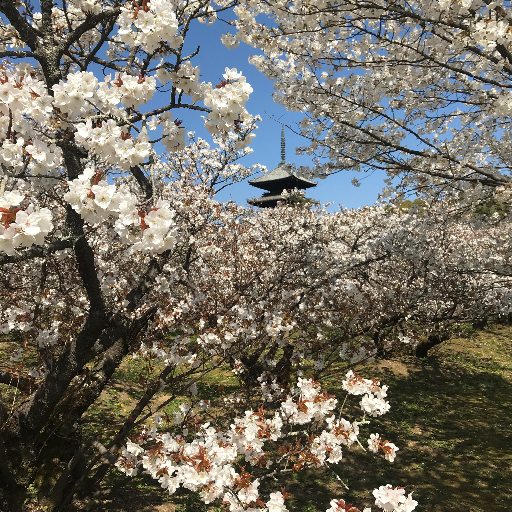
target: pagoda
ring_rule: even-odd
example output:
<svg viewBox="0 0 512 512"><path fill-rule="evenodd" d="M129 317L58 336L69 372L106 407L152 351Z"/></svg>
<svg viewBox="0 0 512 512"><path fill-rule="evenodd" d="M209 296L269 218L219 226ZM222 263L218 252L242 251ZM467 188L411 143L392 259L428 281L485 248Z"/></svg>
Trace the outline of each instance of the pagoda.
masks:
<svg viewBox="0 0 512 512"><path fill-rule="evenodd" d="M285 162L285 150L284 127L281 133L281 161L276 168L260 177L248 181L253 186L267 191L263 196L256 198L247 200L248 204L264 208L272 208L276 206L278 202L288 200L281 194L286 190L290 192L295 189L300 189L302 190L317 186L316 182L300 175L292 170L291 164Z"/></svg>

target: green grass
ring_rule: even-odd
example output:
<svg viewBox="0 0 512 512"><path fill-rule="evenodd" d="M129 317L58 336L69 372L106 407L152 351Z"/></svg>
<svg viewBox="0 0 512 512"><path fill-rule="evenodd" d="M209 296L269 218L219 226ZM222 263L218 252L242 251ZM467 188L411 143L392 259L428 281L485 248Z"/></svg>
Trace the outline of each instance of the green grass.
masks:
<svg viewBox="0 0 512 512"><path fill-rule="evenodd" d="M290 512L310 512L325 511L331 498L341 498L361 508L374 505L370 490L384 484L405 485L408 492L413 491L421 512L479 512L512 510L512 494L509 489L512 478L512 326L491 326L480 332L466 331L469 337L450 340L432 349L427 358L419 359L404 355L392 359L359 366L356 370L362 375L378 379L389 386L388 396L392 409L385 417L373 420L360 437L363 444L370 433L379 432L383 438L393 442L401 448L393 464L360 449L346 450L342 462L334 469L337 475L327 470L306 470L262 485L262 489L277 490L282 484L293 496L286 502ZM79 504L79 510L122 512L220 512L218 506L206 506L183 490L173 496L166 496L147 475L129 479L113 472L109 477L109 484L120 486L120 490L108 499ZM124 420L144 391L138 376L149 377L160 370L142 359L128 359L117 372L111 384L83 419L86 434L100 433L100 440L105 440ZM199 397L205 399L218 398L221 405L223 396L237 391L237 382L231 373L216 369L198 387ZM325 379L327 390L343 399L340 374ZM177 397L164 408L169 415L177 411L186 397ZM220 405L210 412L214 415L223 415ZM160 403L166 399L165 391L158 398ZM339 478L350 488L346 491Z"/></svg>
<svg viewBox="0 0 512 512"><path fill-rule="evenodd" d="M290 512L310 512L325 511L331 498L342 498L360 507L373 505L372 488L386 484L405 485L419 503L418 510L425 512L487 512L492 502L492 511L512 510L512 498L508 488L512 475L512 327L494 326L477 333L468 330L468 338L455 339L434 348L426 360L406 356L357 367L361 375L378 379L389 386L389 399L393 409L381 419L375 419L361 437L363 444L367 434L377 432L399 446L398 456L393 464L359 449L347 450L342 461L335 469L338 476L327 470L306 470L268 484L269 489L276 489L283 484L293 496L286 502ZM182 512L217 512L216 507L202 505L195 497L183 492L167 498L147 476L128 481L122 492L131 496L130 505L123 499L114 499L107 504L111 512L156 510ZM138 376L143 368L143 361L127 362L118 372L113 389L124 389L121 394L109 391L98 407L106 417L121 416L120 400L127 401L131 389L135 400ZM215 370L199 387L200 398L221 397L236 390L236 379L226 372ZM325 380L328 390L342 398L339 374ZM177 398L166 407L169 414L177 411L183 399ZM107 505L98 503L90 511L97 512ZM338 478L348 485L349 491L345 490Z"/></svg>
<svg viewBox="0 0 512 512"><path fill-rule="evenodd" d="M369 456L360 452L346 458L347 472L354 472L361 478L351 481L349 501L371 505L371 500L367 502L367 483L406 485L408 490L414 489L422 511L481 512L488 511L490 502L493 510L512 510L512 497L508 488L512 472L512 329L508 327L494 326L467 339L455 339L435 348L429 357L422 360L404 357L397 360L366 366L359 369L361 374L379 378L390 387L388 397L392 405L392 410L371 428L401 447L394 465L381 461L373 465Z"/></svg>

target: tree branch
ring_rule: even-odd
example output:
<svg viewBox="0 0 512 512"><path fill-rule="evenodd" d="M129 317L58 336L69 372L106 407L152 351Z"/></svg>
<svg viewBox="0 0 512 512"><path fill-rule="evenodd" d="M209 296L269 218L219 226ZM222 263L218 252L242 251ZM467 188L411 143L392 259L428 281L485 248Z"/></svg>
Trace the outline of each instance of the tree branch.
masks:
<svg viewBox="0 0 512 512"><path fill-rule="evenodd" d="M16 7L16 3L11 0L0 0L0 12L4 14L19 34L22 40L34 51L39 47L39 43L35 29L23 18Z"/></svg>
<svg viewBox="0 0 512 512"><path fill-rule="evenodd" d="M132 166L130 169L131 174L134 176L138 183L145 196L146 200L150 200L153 195L153 188L151 183L139 166Z"/></svg>
<svg viewBox="0 0 512 512"><path fill-rule="evenodd" d="M15 255L0 254L0 266L6 264L23 262L29 260L37 258L42 258L57 251L72 248L74 243L72 239L63 239L44 246L35 246L30 248Z"/></svg>

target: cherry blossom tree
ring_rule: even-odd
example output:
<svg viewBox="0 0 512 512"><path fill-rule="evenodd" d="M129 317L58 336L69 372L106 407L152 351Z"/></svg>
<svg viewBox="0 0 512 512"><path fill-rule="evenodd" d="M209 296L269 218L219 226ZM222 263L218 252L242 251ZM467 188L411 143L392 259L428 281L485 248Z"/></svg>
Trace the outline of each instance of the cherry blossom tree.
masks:
<svg viewBox="0 0 512 512"><path fill-rule="evenodd" d="M197 140L193 155L212 189L243 178L252 173L235 162L246 153L257 121L244 107L252 89L238 70L227 68L220 84L199 81L199 69L191 63L197 51L185 55L183 41L196 22L213 23L217 13L234 5L230 2L147 2L139 3L109 2L17 3L7 0L1 3L1 98L0 259L2 266L2 333L22 332L23 346L10 356L13 365L23 357L23 349L33 350L40 362L27 372L3 371L1 382L25 391L28 399L2 411L2 488L12 510L21 508L27 487L33 478L37 460L51 459L56 449L65 466L48 498L53 507L61 506L72 490L69 485L83 475L84 452L91 443L81 441L77 421L97 398L125 355L132 351L158 309L158 304L148 304L146 296L168 261L175 257L178 223L156 168L163 157L156 154L158 143L171 153L185 147L186 129L171 112L181 109L195 110L204 116L207 129L217 138L217 150ZM156 93L167 98L156 107L147 104ZM129 430L128 425L113 443L117 445ZM158 390L148 388L147 401ZM133 415L132 425L144 406Z"/></svg>
<svg viewBox="0 0 512 512"><path fill-rule="evenodd" d="M47 478L38 490L41 506L64 511L77 492L85 496L98 488L112 467L132 476L142 468L172 494L181 485L208 502L225 500L229 510L285 511L285 489L258 496L260 481L284 471L339 463L343 451L368 434L364 447L392 462L399 447L367 429L368 418L387 413L386 386L352 373L346 363L387 351L396 343L415 343L429 324L445 329L455 322L510 313L510 241L508 224L479 216L446 216L450 201L438 208L403 211L384 205L333 214L307 205L285 206L261 212L214 200L216 191L253 173L237 161L248 152L258 119L244 109L251 89L240 71L227 67L220 83L202 82L193 54L184 53L185 38L193 37L195 23L213 23L218 14L232 8L240 15L245 8L230 2L152 0L136 3L86 1L25 3L0 0L1 23L0 124L0 255L2 296L0 332L9 342L9 367L1 366L0 385L17 390L12 402L0 406L0 475L2 508L22 511L28 489L42 470ZM162 364L160 373L144 379L141 398L108 443L81 434L86 413L95 404L121 364L130 355ZM235 373L251 395L226 397L227 423L210 425L207 420L208 401L194 398L203 378L218 368ZM324 392L317 379L340 361L346 362L345 392L361 397L362 418L343 418L337 400ZM386 511L410 512L417 504L403 489L387 485L374 490L375 505ZM192 134L175 115L181 108L199 112L214 140L210 143ZM179 416L168 418L161 413L165 403L186 396ZM350 509L343 499L332 499L330 511ZM169 399L157 406L155 398L163 390ZM254 476L247 469L259 466Z"/></svg>
<svg viewBox="0 0 512 512"><path fill-rule="evenodd" d="M473 200L487 200L495 194L500 201L510 202L510 76L512 69L512 21L509 1L466 0L400 1L360 0L307 2L301 1L252 1L242 2L235 10L238 17L236 34L226 34L224 41L230 48L242 41L261 49L265 55L252 57L252 63L275 82L274 99L288 109L304 113L304 118L297 130L312 142L299 150L318 157L311 174L323 176L342 170L385 171L389 180L385 195L408 190L438 196L454 191L461 202L468 196Z"/></svg>

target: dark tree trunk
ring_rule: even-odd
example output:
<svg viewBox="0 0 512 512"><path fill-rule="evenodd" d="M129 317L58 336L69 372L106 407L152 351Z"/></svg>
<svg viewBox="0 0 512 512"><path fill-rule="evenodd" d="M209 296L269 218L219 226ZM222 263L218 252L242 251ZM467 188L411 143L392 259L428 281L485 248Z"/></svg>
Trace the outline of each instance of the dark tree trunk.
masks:
<svg viewBox="0 0 512 512"><path fill-rule="evenodd" d="M417 346L415 352L416 357L423 358L427 357L429 350L435 346L450 338L450 335L447 333L437 333L435 334L430 334L428 338Z"/></svg>

